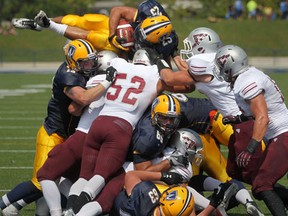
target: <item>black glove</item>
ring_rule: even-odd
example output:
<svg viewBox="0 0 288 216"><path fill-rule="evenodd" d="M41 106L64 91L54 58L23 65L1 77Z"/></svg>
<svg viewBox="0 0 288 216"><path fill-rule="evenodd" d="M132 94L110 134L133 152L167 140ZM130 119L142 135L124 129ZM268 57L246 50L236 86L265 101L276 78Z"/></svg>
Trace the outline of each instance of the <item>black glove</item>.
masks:
<svg viewBox="0 0 288 216"><path fill-rule="evenodd" d="M188 164L189 163L188 156L184 155L178 151L177 150L173 152L168 159L170 163L171 166L185 166L185 168Z"/></svg>
<svg viewBox="0 0 288 216"><path fill-rule="evenodd" d="M173 172L162 172L161 175L160 181L162 181L169 185L178 184L182 183L183 181L184 183L184 177L181 175L177 173Z"/></svg>
<svg viewBox="0 0 288 216"><path fill-rule="evenodd" d="M142 49L145 49L148 54L148 57L151 63L151 65L156 64L157 61L162 59L158 52L154 49L148 47L146 47Z"/></svg>
<svg viewBox="0 0 288 216"><path fill-rule="evenodd" d="M107 68L106 71L106 80L111 83L114 81L117 74L117 70L112 66L111 66Z"/></svg>
<svg viewBox="0 0 288 216"><path fill-rule="evenodd" d="M238 124L242 122L249 121L247 120L252 120L255 118L252 116L246 116L243 114L235 116L227 116L223 117L222 122L224 125L229 124Z"/></svg>
<svg viewBox="0 0 288 216"><path fill-rule="evenodd" d="M211 197L210 201L210 205L216 208L223 202L224 205L227 206L230 199L233 195L235 195L238 189L238 186L234 183L226 182L228 183L222 183L217 187L219 188L215 189Z"/></svg>
<svg viewBox="0 0 288 216"><path fill-rule="evenodd" d="M124 47L120 44L123 44L127 42L127 39L125 38L116 37L118 36L114 34L115 35L113 35L108 38L109 42L115 46L115 47L124 51L129 51L129 48L125 47Z"/></svg>

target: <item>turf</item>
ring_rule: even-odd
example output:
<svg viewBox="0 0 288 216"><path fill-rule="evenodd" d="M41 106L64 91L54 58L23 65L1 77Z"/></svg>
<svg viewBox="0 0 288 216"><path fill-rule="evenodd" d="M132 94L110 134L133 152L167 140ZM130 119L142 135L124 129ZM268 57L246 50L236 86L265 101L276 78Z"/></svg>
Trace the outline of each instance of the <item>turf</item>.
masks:
<svg viewBox="0 0 288 216"><path fill-rule="evenodd" d="M15 73L0 73L0 132L0 188L1 195L5 193L22 181L30 180L32 172L35 148L35 141L38 128L42 125L43 120L46 115L46 108L51 92L50 85L53 74ZM280 87L285 87L286 73L270 75L278 82ZM247 215L243 205L229 211L229 215ZM22 210L21 215L26 216L31 216L34 212L34 204L31 204ZM269 212L263 202L257 202L265 215L270 215ZM287 185L287 178L283 178L280 183ZM192 93L193 96L198 97L199 93ZM224 154L226 154L226 149L222 147ZM284 94L287 94L287 89L285 89ZM247 186L248 190L251 187Z"/></svg>
<svg viewBox="0 0 288 216"><path fill-rule="evenodd" d="M285 35L288 35L287 22L279 20L273 21L268 21L264 20L260 22L252 20L234 21L236 20L219 20L214 23L208 22L207 19L173 19L172 24L179 37L179 49L183 46L182 40L195 28L204 26L214 29L219 35L224 44L235 44L244 48L247 52L249 56L288 56L288 44ZM41 32L17 29L17 36L7 35L0 35L0 63L6 61L12 62L14 61L21 62L54 61L63 61L63 47L67 39L49 30L44 30Z"/></svg>

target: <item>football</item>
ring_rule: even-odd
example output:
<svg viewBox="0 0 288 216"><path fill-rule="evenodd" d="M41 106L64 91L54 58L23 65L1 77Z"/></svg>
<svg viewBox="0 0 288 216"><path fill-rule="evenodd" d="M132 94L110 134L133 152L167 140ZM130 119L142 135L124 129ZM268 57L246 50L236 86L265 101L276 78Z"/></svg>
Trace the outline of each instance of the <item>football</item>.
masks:
<svg viewBox="0 0 288 216"><path fill-rule="evenodd" d="M134 44L134 38L133 34L134 30L130 24L129 23L129 22L123 19L121 19L118 26L117 27L117 32L116 30L117 37L121 38L125 38L126 40L126 42L120 44L124 47L132 47Z"/></svg>

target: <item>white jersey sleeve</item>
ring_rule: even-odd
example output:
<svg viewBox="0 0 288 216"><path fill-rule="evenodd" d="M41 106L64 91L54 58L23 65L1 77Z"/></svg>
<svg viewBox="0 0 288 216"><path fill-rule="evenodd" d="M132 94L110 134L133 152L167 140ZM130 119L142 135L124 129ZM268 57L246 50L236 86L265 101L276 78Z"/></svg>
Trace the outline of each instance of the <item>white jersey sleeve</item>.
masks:
<svg viewBox="0 0 288 216"><path fill-rule="evenodd" d="M254 67L250 67L249 70L239 75L234 85L234 91L237 103L243 111L245 115L253 115L247 102L248 101L254 98L258 95L263 92L264 93L264 97L267 107L269 119L268 129L266 135L267 139L270 139L284 132L288 131L288 112L287 108L285 104L283 95L278 87L274 81L268 76L259 70Z"/></svg>
<svg viewBox="0 0 288 216"><path fill-rule="evenodd" d="M91 125L94 120L99 114L104 104L104 94L102 97L97 100L93 102L88 106L87 106L82 114L76 130L81 131L85 133L88 133L89 130ZM89 79L86 85L87 90L88 89L94 87L106 79L106 75L104 74L99 74L101 75L97 75Z"/></svg>
<svg viewBox="0 0 288 216"><path fill-rule="evenodd" d="M215 78L213 72L213 64L215 56L215 53L203 53L205 54L200 54L192 56L188 61L189 67L189 72L192 76L195 75L209 75L214 76L212 80L208 82L196 81L195 85L197 90L208 97L214 105L219 111L223 116L236 115L240 115L241 112L236 102L234 94L227 82L222 82Z"/></svg>

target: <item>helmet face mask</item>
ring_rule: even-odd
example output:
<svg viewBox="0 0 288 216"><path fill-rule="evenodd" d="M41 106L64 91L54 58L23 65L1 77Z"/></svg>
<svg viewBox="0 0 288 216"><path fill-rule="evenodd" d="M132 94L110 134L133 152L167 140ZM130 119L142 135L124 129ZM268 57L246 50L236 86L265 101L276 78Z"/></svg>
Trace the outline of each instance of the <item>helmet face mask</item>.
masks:
<svg viewBox="0 0 288 216"><path fill-rule="evenodd" d="M186 187L178 186L174 186L169 188L163 192L160 198L160 209L161 215L170 216L180 215L183 216L189 216L192 212L194 208L194 198L192 194Z"/></svg>
<svg viewBox="0 0 288 216"><path fill-rule="evenodd" d="M78 39L76 40L71 41L66 45L65 45L64 49L66 61L69 69L82 74L86 77L90 77L96 74L96 71L98 64L96 53L96 51L89 41Z"/></svg>
<svg viewBox="0 0 288 216"><path fill-rule="evenodd" d="M183 60L187 60L188 59L192 56L197 54L206 53L216 52L222 45L222 43L217 33L211 29L209 28L204 27L200 27L195 29L183 40L184 48L185 49L180 50L180 55Z"/></svg>
<svg viewBox="0 0 288 216"><path fill-rule="evenodd" d="M161 129L163 131L168 134L173 133L178 126L180 122L180 118L174 114L170 115L168 114L164 115L163 113L159 113L155 114L155 120L157 127Z"/></svg>
<svg viewBox="0 0 288 216"><path fill-rule="evenodd" d="M225 81L233 84L235 81L238 75L248 70L249 68L248 61L248 57L245 51L239 47L234 45L226 45L218 50L215 57L214 64L215 66L213 71L217 79L221 81L225 80Z"/></svg>
<svg viewBox="0 0 288 216"><path fill-rule="evenodd" d="M159 96L154 100L152 104L151 111L152 124L158 128L162 133L167 134L173 133L177 128L180 122L181 116L181 110L179 101L174 97L172 95L164 94Z"/></svg>

